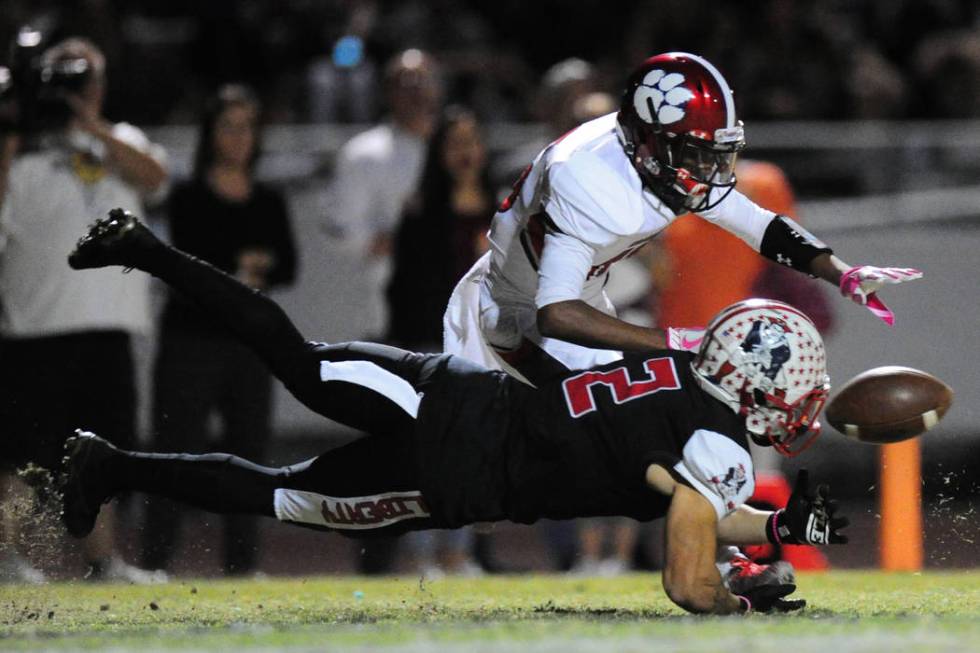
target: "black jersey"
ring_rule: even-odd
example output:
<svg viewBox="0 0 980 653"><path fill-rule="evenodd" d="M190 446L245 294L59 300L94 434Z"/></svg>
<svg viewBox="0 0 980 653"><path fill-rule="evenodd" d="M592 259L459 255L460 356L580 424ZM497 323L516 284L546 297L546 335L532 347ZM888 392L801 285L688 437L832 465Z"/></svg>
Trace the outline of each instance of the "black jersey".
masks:
<svg viewBox="0 0 980 653"><path fill-rule="evenodd" d="M629 355L620 361L581 372L570 372L556 382L535 391L522 413L522 424L513 433L508 459L509 477L508 518L526 523L544 517L559 519L588 516L620 515L648 521L665 515L670 498L650 488L645 479L648 466L657 462L685 479L712 502L721 517L746 499L752 488L752 470L743 420L725 405L703 391L693 377L690 364L694 355L688 352L662 351L640 355Z"/></svg>
<svg viewBox="0 0 980 653"><path fill-rule="evenodd" d="M455 357L426 384L420 410L416 462L423 493L437 521L450 526L505 519L528 524L541 518L563 519L589 516L620 515L646 521L665 515L670 498L651 489L645 481L648 466L657 462L681 477L710 500L720 518L743 502L753 492L753 471L742 419L699 387L690 368L692 353L662 351L641 355L627 355L624 360L580 372L571 372L535 390L499 372L486 372Z"/></svg>

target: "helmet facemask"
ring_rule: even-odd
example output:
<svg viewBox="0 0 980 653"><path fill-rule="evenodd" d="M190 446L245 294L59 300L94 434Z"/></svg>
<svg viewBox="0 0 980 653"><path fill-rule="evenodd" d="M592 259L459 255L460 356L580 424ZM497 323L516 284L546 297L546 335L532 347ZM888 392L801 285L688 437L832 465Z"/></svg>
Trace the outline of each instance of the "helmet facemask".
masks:
<svg viewBox="0 0 980 653"><path fill-rule="evenodd" d="M736 185L735 164L738 152L744 148L741 124L737 129L739 138L726 143L721 143L696 136L690 133L668 138L666 149L670 161L660 165L672 176L674 188L685 196L684 207L691 211L702 211L714 207L726 197ZM717 130L731 132L736 130Z"/></svg>
<svg viewBox="0 0 980 653"><path fill-rule="evenodd" d="M632 160L646 187L669 205L674 210L703 211L717 206L734 188L736 183L735 166L738 153L745 147L743 126L740 121L734 129L717 129L714 140L690 133L679 135L658 130L643 134L633 130L633 135L621 128L620 136L627 154ZM696 134L707 135L700 131Z"/></svg>
<svg viewBox="0 0 980 653"><path fill-rule="evenodd" d="M794 457L809 447L820 433L822 427L818 417L827 399L829 391L829 377L825 377L823 385L814 388L791 404L786 402L776 394L765 393L758 390L754 392L751 402L743 403L740 412L747 416L747 428L754 441L761 446L771 446L786 457Z"/></svg>

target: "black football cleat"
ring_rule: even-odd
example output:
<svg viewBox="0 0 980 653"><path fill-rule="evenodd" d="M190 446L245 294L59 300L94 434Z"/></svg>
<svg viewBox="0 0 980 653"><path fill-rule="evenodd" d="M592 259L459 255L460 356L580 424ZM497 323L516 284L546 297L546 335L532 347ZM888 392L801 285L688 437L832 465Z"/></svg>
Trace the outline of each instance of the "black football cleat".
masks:
<svg viewBox="0 0 980 653"><path fill-rule="evenodd" d="M105 465L107 459L115 455L118 449L110 443L94 434L79 429L65 442L67 478L63 488L63 506L62 519L69 533L75 537L80 538L87 536L93 529L102 504L113 498Z"/></svg>
<svg viewBox="0 0 980 653"><path fill-rule="evenodd" d="M140 257L146 250L159 244L159 240L136 216L120 208L111 210L106 218L101 219L91 226L89 232L79 240L75 248L68 256L68 262L71 268L78 270L118 265L128 268L138 267Z"/></svg>

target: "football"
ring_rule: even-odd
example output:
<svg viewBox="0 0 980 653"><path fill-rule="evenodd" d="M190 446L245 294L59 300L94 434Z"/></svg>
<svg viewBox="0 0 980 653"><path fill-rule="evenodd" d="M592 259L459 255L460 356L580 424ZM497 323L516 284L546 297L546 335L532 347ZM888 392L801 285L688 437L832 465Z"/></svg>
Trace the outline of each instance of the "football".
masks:
<svg viewBox="0 0 980 653"><path fill-rule="evenodd" d="M867 370L845 383L830 401L826 409L825 418L835 429L847 436L863 442L881 444L901 441L920 435L936 425L952 405L953 391L949 386L931 374L908 367L896 366L885 366Z"/></svg>

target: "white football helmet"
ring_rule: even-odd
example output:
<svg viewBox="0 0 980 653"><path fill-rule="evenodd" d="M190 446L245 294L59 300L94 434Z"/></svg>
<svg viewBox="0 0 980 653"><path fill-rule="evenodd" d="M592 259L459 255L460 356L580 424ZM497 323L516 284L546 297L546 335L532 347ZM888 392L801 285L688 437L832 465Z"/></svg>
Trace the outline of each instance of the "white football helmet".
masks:
<svg viewBox="0 0 980 653"><path fill-rule="evenodd" d="M749 299L732 305L722 310L706 328L704 339L692 365L695 377L706 391L746 418L746 428L757 444L774 447L783 455L794 456L811 444L820 431L818 416L827 398L830 387L823 341L813 322L802 312L787 304L773 300Z"/></svg>

